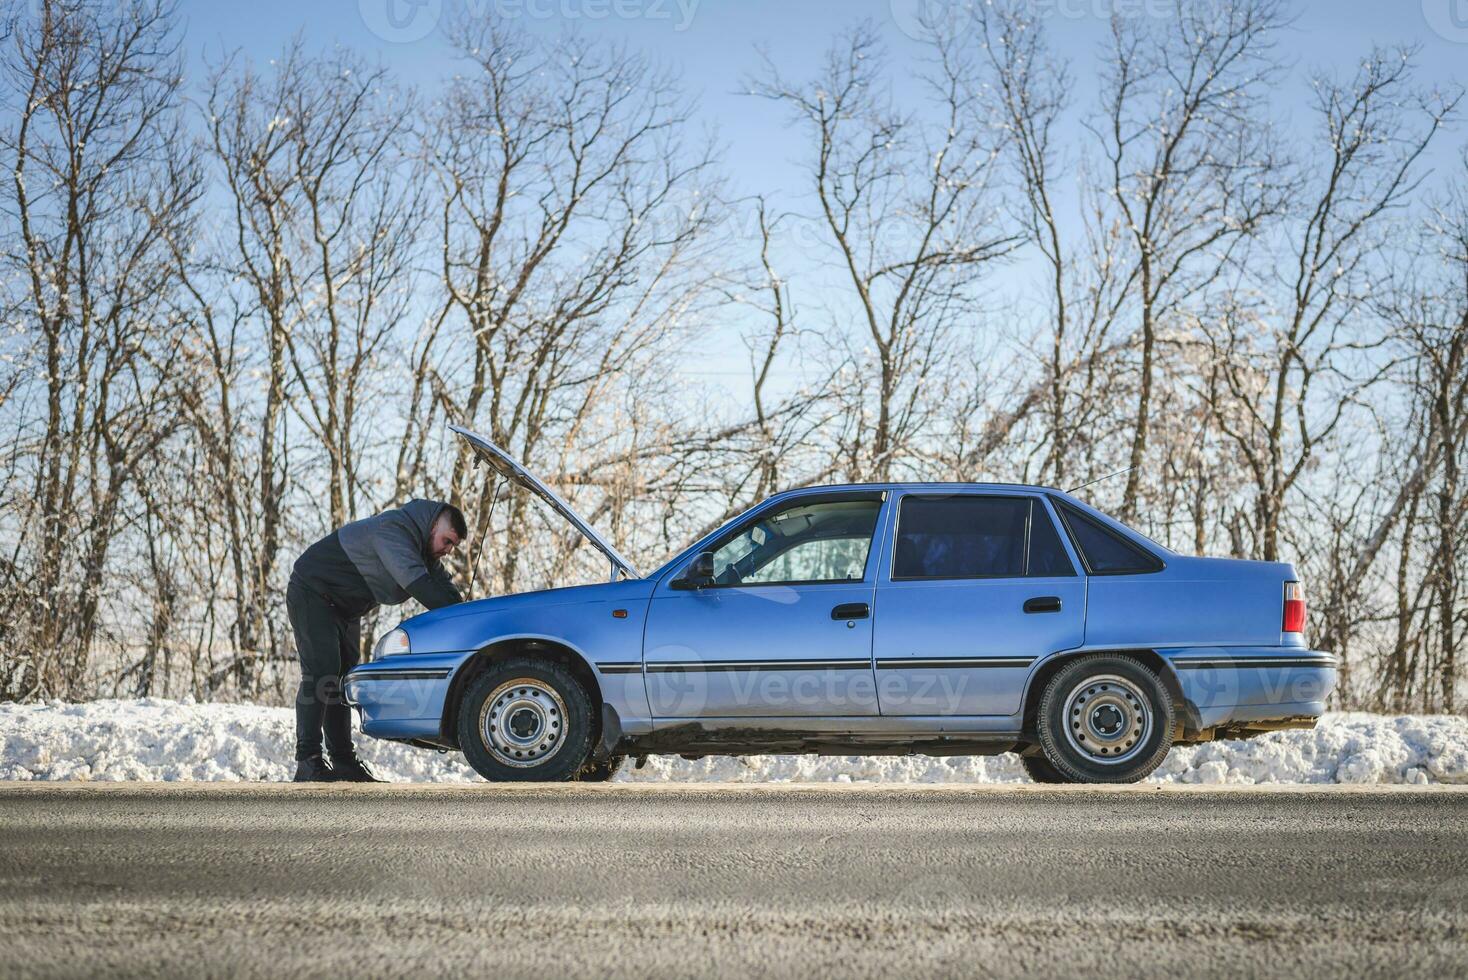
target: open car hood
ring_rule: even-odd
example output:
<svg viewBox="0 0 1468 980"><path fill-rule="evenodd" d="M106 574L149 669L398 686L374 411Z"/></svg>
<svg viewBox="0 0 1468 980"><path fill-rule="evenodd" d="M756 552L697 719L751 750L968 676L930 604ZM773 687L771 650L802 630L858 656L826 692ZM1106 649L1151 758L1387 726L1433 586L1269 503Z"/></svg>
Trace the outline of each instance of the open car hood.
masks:
<svg viewBox="0 0 1468 980"><path fill-rule="evenodd" d="M605 555L611 565L611 578L614 582L619 577L642 578L630 562L559 496L508 453L480 434L450 423L449 428L470 444L479 459L486 463L503 478L537 496L568 522Z"/></svg>

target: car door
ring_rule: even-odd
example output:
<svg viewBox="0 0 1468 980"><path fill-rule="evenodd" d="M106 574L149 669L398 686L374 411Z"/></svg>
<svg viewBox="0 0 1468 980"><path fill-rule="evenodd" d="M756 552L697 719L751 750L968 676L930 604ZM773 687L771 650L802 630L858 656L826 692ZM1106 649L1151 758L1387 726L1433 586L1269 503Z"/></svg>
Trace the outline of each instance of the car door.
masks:
<svg viewBox="0 0 1468 980"><path fill-rule="evenodd" d="M895 503L893 545L884 559L877 590L874 653L881 714L894 716L1011 715L1019 711L1026 677L1034 660L1049 653L1081 645L1084 636L1086 581L1058 531L1047 502L1037 494L986 492L966 493L905 493Z"/></svg>
<svg viewBox="0 0 1468 980"><path fill-rule="evenodd" d="M690 588L684 569L674 569L654 590L644 640L644 669L653 717L659 720L874 715L878 712L871 656L875 540L884 504L884 492L861 491L807 494L774 503L735 523L705 549L713 555L712 577Z"/></svg>

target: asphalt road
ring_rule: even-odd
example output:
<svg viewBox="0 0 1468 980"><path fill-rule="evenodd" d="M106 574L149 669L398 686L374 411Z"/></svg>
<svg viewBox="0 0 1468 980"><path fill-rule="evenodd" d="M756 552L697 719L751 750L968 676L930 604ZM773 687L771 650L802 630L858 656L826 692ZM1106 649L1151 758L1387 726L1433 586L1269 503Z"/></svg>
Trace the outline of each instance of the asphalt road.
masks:
<svg viewBox="0 0 1468 980"><path fill-rule="evenodd" d="M8 975L423 975L476 973L509 976L859 975L863 976L1073 974L1110 978L1176 975L1468 975L1468 791L1189 792L1170 789L598 786L550 787L38 786L0 785L0 973Z"/></svg>

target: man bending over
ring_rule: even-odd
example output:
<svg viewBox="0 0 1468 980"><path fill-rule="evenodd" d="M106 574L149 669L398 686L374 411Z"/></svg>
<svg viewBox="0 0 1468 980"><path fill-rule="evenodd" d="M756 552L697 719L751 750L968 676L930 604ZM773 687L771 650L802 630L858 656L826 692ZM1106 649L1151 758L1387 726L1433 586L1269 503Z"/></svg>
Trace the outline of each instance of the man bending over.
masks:
<svg viewBox="0 0 1468 980"><path fill-rule="evenodd" d="M341 677L360 661L360 619L378 605L396 605L413 597L430 610L464 601L440 561L468 536L463 512L449 504L416 498L399 508L347 524L311 545L295 563L287 591L287 605L303 673L296 701L296 781L380 782L356 756L351 739L351 711L341 698ZM330 762L323 758L323 735Z"/></svg>

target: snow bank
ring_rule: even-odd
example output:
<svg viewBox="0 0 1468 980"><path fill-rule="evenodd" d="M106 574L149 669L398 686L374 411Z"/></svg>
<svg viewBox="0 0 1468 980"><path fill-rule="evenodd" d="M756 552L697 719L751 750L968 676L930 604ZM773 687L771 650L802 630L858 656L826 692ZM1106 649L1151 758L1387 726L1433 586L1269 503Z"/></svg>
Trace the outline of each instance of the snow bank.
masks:
<svg viewBox="0 0 1468 980"><path fill-rule="evenodd" d="M205 781L284 780L292 773L293 715L288 708L146 700L0 705L0 780L198 780ZM1327 783L1468 783L1468 720L1454 716L1383 716L1353 713L1328 715L1315 730L1276 733L1247 741L1220 742L1174 750L1151 780L1194 784ZM690 762L676 757L652 757L641 771L625 767L618 782L797 782L997 783L1026 781L1015 756L994 757L816 757L812 756L714 757ZM478 779L457 753L443 754L360 737L359 750L381 775L394 781L454 782Z"/></svg>
<svg viewBox="0 0 1468 980"><path fill-rule="evenodd" d="M0 780L50 780L275 781L289 779L294 771L294 714L290 708L237 704L196 703L151 698L134 700L102 700L80 703L0 704ZM397 781L467 781L477 777L457 753L445 754L359 737L359 752L383 777Z"/></svg>

